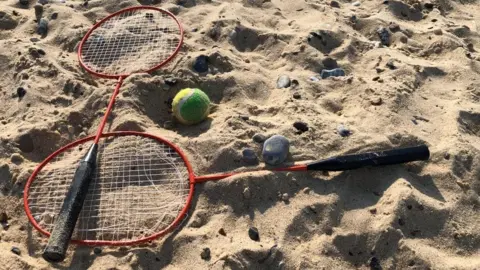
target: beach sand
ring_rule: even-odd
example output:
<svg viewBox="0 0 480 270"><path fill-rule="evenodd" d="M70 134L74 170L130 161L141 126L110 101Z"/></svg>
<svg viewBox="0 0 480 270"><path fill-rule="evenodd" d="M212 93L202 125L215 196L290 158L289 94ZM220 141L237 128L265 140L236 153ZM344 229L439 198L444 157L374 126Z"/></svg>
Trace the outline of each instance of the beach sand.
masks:
<svg viewBox="0 0 480 270"><path fill-rule="evenodd" d="M0 269L449 269L480 269L480 6L477 0L396 0L382 1L256 0L100 1L53 1L43 6L43 17L49 20L48 34L42 36L36 33L35 1L24 7L15 0L2 0L0 6L0 212L7 215L8 227L0 228ZM291 140L290 161L314 160L337 155L426 144L431 152L430 161L333 173L247 173L216 182L198 184L188 218L172 234L143 245L122 247L101 247L101 254L94 254L94 247L71 245L67 259L61 264L48 264L41 256L47 238L39 234L29 223L23 208L22 191L28 178L39 163L54 151L67 143L95 133L116 81L93 77L79 66L76 50L79 41L94 23L109 14L140 2L167 9L177 16L185 30L185 41L177 57L167 66L150 74L132 75L123 85L107 129L143 131L167 138L184 150L198 175L228 171L247 166L242 159L242 149L251 148L261 157L262 145L252 141L253 134L282 135ZM181 88L198 87L207 93L215 105L208 119L198 125L184 126L174 121L166 104ZM209 74L200 74L191 68L199 55L208 56ZM344 68L346 76L320 79L320 71L337 67ZM288 75L294 84L287 88L277 88L277 78ZM292 126L297 120L308 124L308 131L300 133ZM250 240L248 232L251 226L258 228L260 241ZM343 138L336 130L342 124L352 132ZM210 258L204 260L201 255L205 247L210 249ZM168 77L177 81L173 86L164 82ZM11 252L13 246L20 250L19 255Z"/></svg>

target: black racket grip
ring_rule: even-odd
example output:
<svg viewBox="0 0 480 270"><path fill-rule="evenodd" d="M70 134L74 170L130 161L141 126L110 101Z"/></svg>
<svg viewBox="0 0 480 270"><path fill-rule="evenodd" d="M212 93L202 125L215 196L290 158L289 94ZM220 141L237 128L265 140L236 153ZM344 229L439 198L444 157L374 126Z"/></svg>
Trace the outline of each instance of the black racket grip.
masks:
<svg viewBox="0 0 480 270"><path fill-rule="evenodd" d="M307 170L336 171L351 170L369 166L377 166L399 164L413 161L428 160L430 156L429 148L425 145L421 145L419 146L404 148L382 151L334 157L316 162L313 162L307 165Z"/></svg>
<svg viewBox="0 0 480 270"><path fill-rule="evenodd" d="M80 163L74 175L74 177L69 190L65 198L59 214L56 220L48 242L42 256L46 260L50 262L62 262L65 258L69 243L88 191L90 182L96 165L96 158L98 145L94 144Z"/></svg>

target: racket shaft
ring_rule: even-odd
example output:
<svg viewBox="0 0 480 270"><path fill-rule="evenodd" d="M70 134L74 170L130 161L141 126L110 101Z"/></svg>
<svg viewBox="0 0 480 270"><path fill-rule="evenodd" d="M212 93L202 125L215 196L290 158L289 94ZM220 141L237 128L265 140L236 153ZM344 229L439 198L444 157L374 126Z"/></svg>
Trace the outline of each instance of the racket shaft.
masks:
<svg viewBox="0 0 480 270"><path fill-rule="evenodd" d="M47 245L42 256L48 261L57 262L64 260L68 245L88 191L89 186L96 164L97 144L93 144L83 160L80 162L79 166L75 172L74 177L69 190L65 198L59 214L56 220Z"/></svg>
<svg viewBox="0 0 480 270"><path fill-rule="evenodd" d="M413 161L428 160L430 155L428 147L424 145L419 146L374 152L334 157L316 162L311 163L307 165L307 170L337 171L350 170L370 166L377 166L399 164Z"/></svg>

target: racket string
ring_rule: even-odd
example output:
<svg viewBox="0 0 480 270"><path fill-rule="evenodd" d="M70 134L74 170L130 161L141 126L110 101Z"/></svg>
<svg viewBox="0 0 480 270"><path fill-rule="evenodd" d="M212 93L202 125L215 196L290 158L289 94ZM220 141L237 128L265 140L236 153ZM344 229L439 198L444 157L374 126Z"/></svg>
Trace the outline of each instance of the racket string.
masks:
<svg viewBox="0 0 480 270"><path fill-rule="evenodd" d="M156 11L141 9L128 11L113 17L107 20L94 30L83 44L81 55L83 61L87 68L94 72L112 75L130 74L136 72L146 71L158 65L176 51L181 41L181 31L176 21L171 17L165 13Z"/></svg>
<svg viewBox="0 0 480 270"><path fill-rule="evenodd" d="M96 169L72 239L87 240L125 241L138 239L162 230L168 227L184 208L190 190L188 170L182 157L173 149L169 146L156 140L138 136L123 136L108 140L101 140ZM83 157L88 147L83 147L82 151L75 147L54 158L41 170L30 188L28 200L31 213L41 227L47 231L51 231L53 227L55 218L60 209L71 182L79 160ZM169 173L160 173L164 170Z"/></svg>

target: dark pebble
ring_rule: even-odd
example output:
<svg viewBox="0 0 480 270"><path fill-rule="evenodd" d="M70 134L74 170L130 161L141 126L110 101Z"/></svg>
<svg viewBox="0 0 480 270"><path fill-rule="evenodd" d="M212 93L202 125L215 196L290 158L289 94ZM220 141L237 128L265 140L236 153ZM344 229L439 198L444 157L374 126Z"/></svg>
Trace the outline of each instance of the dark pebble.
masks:
<svg viewBox="0 0 480 270"><path fill-rule="evenodd" d="M301 95L297 92L296 91L293 95L293 98L296 99L301 99Z"/></svg>
<svg viewBox="0 0 480 270"><path fill-rule="evenodd" d="M0 215L0 222L7 222L8 218L7 214L5 212L1 212Z"/></svg>
<svg viewBox="0 0 480 270"><path fill-rule="evenodd" d="M258 158L256 154L252 149L247 148L242 151L242 157L245 163L253 165L258 163Z"/></svg>
<svg viewBox="0 0 480 270"><path fill-rule="evenodd" d="M197 57L193 66L193 68L196 72L200 73L204 73L208 71L208 57L205 55L201 55Z"/></svg>
<svg viewBox="0 0 480 270"><path fill-rule="evenodd" d="M177 80L174 78L167 78L164 80L165 84L166 84L170 86L175 86L173 85L177 84Z"/></svg>
<svg viewBox="0 0 480 270"><path fill-rule="evenodd" d="M265 141L263 146L262 155L263 159L267 164L275 166L281 164L287 159L289 152L290 143L288 139L283 136L279 135L274 135Z"/></svg>
<svg viewBox="0 0 480 270"><path fill-rule="evenodd" d="M405 221L401 218L398 219L398 223L400 226L404 226L405 225Z"/></svg>
<svg viewBox="0 0 480 270"><path fill-rule="evenodd" d="M48 20L44 18L42 18L39 22L37 28L37 33L41 35L46 35L48 31Z"/></svg>
<svg viewBox="0 0 480 270"><path fill-rule="evenodd" d="M348 129L343 125L339 125L337 128L337 131L340 136L345 137L351 135L351 131Z"/></svg>
<svg viewBox="0 0 480 270"><path fill-rule="evenodd" d="M22 5L28 5L29 4L29 0L19 0L19 3Z"/></svg>
<svg viewBox="0 0 480 270"><path fill-rule="evenodd" d="M17 247L13 247L11 248L11 252L12 252L17 255L20 255L21 254L21 250Z"/></svg>
<svg viewBox="0 0 480 270"><path fill-rule="evenodd" d="M294 79L291 81L291 87L294 88L298 87L299 85L299 84L298 80Z"/></svg>
<svg viewBox="0 0 480 270"><path fill-rule="evenodd" d="M383 45L388 46L390 45L390 34L388 30L384 27L382 27L377 30L378 37L379 35L380 40Z"/></svg>
<svg viewBox="0 0 480 270"><path fill-rule="evenodd" d="M395 32L399 31L400 30L400 26L396 23L391 23L389 26L390 31Z"/></svg>
<svg viewBox="0 0 480 270"><path fill-rule="evenodd" d="M375 77L371 80L376 81L377 81L381 78L378 76Z"/></svg>
<svg viewBox="0 0 480 270"><path fill-rule="evenodd" d="M427 9L433 9L434 8L434 4L432 3L424 3L424 7Z"/></svg>
<svg viewBox="0 0 480 270"><path fill-rule="evenodd" d="M19 98L23 98L27 92L23 87L18 87L16 93L17 91L17 95Z"/></svg>
<svg viewBox="0 0 480 270"><path fill-rule="evenodd" d="M380 68L376 68L376 72L379 73L381 73L385 71L384 69Z"/></svg>
<svg viewBox="0 0 480 270"><path fill-rule="evenodd" d="M371 270L382 270L382 268L379 261L376 257L372 257L369 261L369 265Z"/></svg>
<svg viewBox="0 0 480 270"><path fill-rule="evenodd" d="M35 15L38 21L40 21L41 18L43 14L44 8L43 10L43 5L37 4L34 6L35 14Z"/></svg>
<svg viewBox="0 0 480 270"><path fill-rule="evenodd" d="M249 120L249 116L243 115L241 115L240 118L245 121Z"/></svg>
<svg viewBox="0 0 480 270"><path fill-rule="evenodd" d="M251 240L252 239L254 241L259 241L260 239L258 229L255 227L250 227L248 231L248 234Z"/></svg>
<svg viewBox="0 0 480 270"><path fill-rule="evenodd" d="M58 14L59 13L55 12L51 14L51 19L54 20L58 18Z"/></svg>
<svg viewBox="0 0 480 270"><path fill-rule="evenodd" d="M447 152L445 153L444 154L444 158L447 160L451 159L450 158L450 154Z"/></svg>
<svg viewBox="0 0 480 270"><path fill-rule="evenodd" d="M227 235L224 229L222 228L220 228L218 232L220 235L225 236Z"/></svg>
<svg viewBox="0 0 480 270"><path fill-rule="evenodd" d="M11 225L7 222L0 222L1 225L4 230L8 230L10 226Z"/></svg>
<svg viewBox="0 0 480 270"><path fill-rule="evenodd" d="M335 1L331 1L330 4L330 6L336 8L340 8L340 6L339 2Z"/></svg>
<svg viewBox="0 0 480 270"><path fill-rule="evenodd" d="M94 254L99 255L102 253L102 249L98 247L95 247L93 251L94 251Z"/></svg>
<svg viewBox="0 0 480 270"><path fill-rule="evenodd" d="M201 258L204 260L210 260L211 256L211 252L209 248L207 247L203 249L201 253Z"/></svg>
<svg viewBox="0 0 480 270"><path fill-rule="evenodd" d="M193 32L198 32L198 28L194 28L190 31Z"/></svg>
<svg viewBox="0 0 480 270"><path fill-rule="evenodd" d="M329 70L334 69L338 67L337 61L334 59L330 57L327 57L322 60L322 63L325 69Z"/></svg>
<svg viewBox="0 0 480 270"><path fill-rule="evenodd" d="M301 133L305 132L309 130L308 124L304 122L300 121L298 121L294 123L293 126Z"/></svg>
<svg viewBox="0 0 480 270"><path fill-rule="evenodd" d="M394 70L398 67L396 67L393 60L391 58L386 64L386 66L392 70Z"/></svg>
<svg viewBox="0 0 480 270"><path fill-rule="evenodd" d="M255 134L252 138L253 141L257 143L261 143L266 142L264 141L268 138L267 137L261 134L257 134L259 133Z"/></svg>

